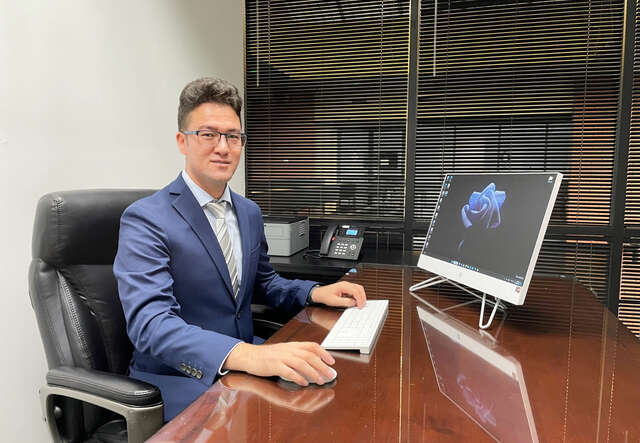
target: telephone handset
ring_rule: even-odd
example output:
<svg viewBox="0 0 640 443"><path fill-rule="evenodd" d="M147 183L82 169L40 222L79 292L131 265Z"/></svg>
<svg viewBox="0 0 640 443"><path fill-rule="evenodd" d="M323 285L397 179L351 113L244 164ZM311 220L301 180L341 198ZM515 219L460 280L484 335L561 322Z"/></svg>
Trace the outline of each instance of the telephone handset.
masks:
<svg viewBox="0 0 640 443"><path fill-rule="evenodd" d="M335 258L353 260L357 260L360 254L364 238L364 234L365 228L361 226L354 226L346 224L331 223L323 237L319 254L331 258Z"/></svg>

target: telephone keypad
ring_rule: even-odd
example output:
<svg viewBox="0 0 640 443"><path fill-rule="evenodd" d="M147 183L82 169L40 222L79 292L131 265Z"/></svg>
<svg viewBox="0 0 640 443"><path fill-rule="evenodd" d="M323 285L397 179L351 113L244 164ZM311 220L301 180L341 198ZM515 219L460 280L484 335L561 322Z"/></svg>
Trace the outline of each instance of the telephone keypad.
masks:
<svg viewBox="0 0 640 443"><path fill-rule="evenodd" d="M329 255L338 258L353 259L357 259L359 252L359 247L362 242L362 238L338 238L332 246L331 250Z"/></svg>

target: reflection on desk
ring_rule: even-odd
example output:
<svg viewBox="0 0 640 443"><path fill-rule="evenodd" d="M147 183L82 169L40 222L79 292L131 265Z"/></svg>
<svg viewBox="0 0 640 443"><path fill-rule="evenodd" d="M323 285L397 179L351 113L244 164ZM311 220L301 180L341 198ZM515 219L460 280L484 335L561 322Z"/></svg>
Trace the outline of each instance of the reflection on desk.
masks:
<svg viewBox="0 0 640 443"><path fill-rule="evenodd" d="M477 331L427 303L416 308L420 319L440 392L450 400L472 420L498 441L538 442L538 438L532 414L531 407L520 362L505 349L499 346Z"/></svg>
<svg viewBox="0 0 640 443"><path fill-rule="evenodd" d="M424 272L407 267L364 266L344 278L363 285L370 299L389 299L389 313L375 349L367 361L336 355L337 381L327 388L310 387L290 392L273 379L262 379L244 374L233 374L231 385L226 385L231 373L215 384L185 411L160 430L150 441L206 442L215 441L262 442L267 441L386 441L494 441L489 433L507 441L513 435L497 428L506 420L511 420L516 440L565 441L639 441L640 421L636 415L640 399L640 342L583 286L572 280L556 278L537 278L533 281L524 306L511 309L500 329L501 318L497 318L489 332L494 335L494 340L476 332L479 303L470 303L451 309L447 308L469 300L468 296L444 285L419 291L419 296L439 311L445 311L452 321L446 324L468 335L473 350L453 341L432 323L428 325L429 346L417 308L426 306L407 291L411 285L428 277ZM308 306L268 340L272 343L294 340L322 341L341 310ZM459 373L447 373L445 367L454 368L462 366L475 368L459 380ZM491 396L493 392L507 398L502 404L513 409L511 418ZM236 398L227 397L234 391Z"/></svg>
<svg viewBox="0 0 640 443"><path fill-rule="evenodd" d="M250 422L254 413L259 417L266 404L269 408L273 407L277 415L279 409L294 420L296 414L311 414L327 406L334 398L335 394L332 388L335 382L322 386L314 386L306 388L295 387L285 382L275 382L271 379L262 378L232 373L226 376L221 382L214 385L215 396L208 395L213 402L208 404L207 408L210 412L206 418L202 416L203 422L197 433L189 435L190 441L247 441L248 437L246 433L250 428ZM194 415L198 415L198 411L194 411Z"/></svg>

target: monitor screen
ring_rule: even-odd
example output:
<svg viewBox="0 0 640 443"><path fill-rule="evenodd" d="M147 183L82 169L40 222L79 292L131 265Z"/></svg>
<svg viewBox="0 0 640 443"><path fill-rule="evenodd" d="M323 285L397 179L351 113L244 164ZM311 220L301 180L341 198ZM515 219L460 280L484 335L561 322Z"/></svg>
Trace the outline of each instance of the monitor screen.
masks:
<svg viewBox="0 0 640 443"><path fill-rule="evenodd" d="M562 178L561 174L553 172L533 173L457 174L449 174L445 176L418 265L424 269L515 304L522 304Z"/></svg>

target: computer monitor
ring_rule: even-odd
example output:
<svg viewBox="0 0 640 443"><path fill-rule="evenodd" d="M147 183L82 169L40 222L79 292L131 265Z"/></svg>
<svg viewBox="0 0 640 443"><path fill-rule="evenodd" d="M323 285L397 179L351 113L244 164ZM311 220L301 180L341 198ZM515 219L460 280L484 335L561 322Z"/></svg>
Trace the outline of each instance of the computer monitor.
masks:
<svg viewBox="0 0 640 443"><path fill-rule="evenodd" d="M416 306L419 316L440 392L497 441L505 441L538 442L538 437L522 368L518 360L503 348L467 325L425 303L425 306Z"/></svg>
<svg viewBox="0 0 640 443"><path fill-rule="evenodd" d="M516 305L523 304L563 175L556 172L533 172L529 173L456 173L446 174L418 263L419 267L450 280Z"/></svg>

